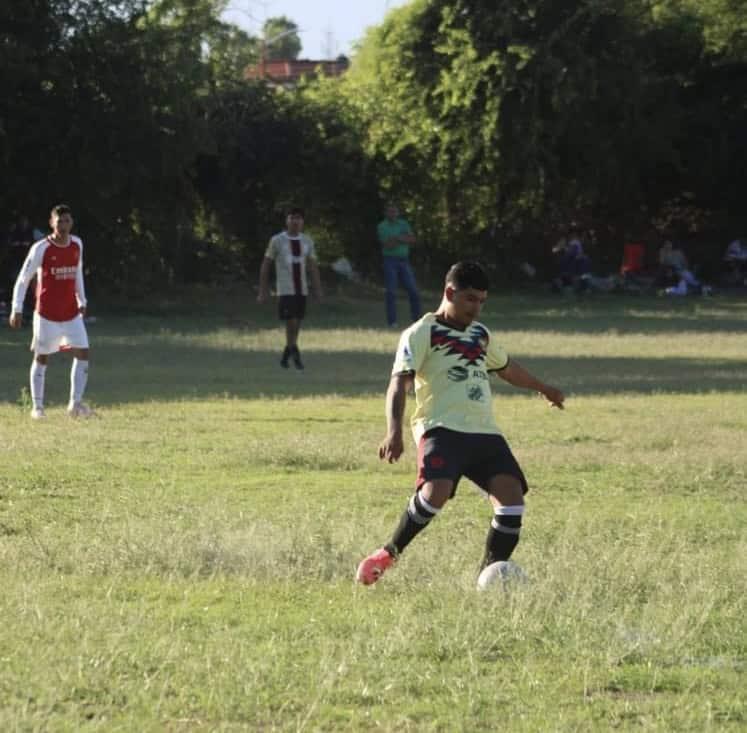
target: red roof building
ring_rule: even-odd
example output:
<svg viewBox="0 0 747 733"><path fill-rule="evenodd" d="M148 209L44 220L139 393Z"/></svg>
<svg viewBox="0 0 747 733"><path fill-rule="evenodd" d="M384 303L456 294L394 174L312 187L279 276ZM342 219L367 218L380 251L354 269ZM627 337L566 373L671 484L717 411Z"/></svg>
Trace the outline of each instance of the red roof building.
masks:
<svg viewBox="0 0 747 733"><path fill-rule="evenodd" d="M342 56L335 60L284 59L276 60L266 60L246 68L244 75L246 79L255 80L263 79L270 84L278 86L292 87L296 85L302 77L313 77L321 73L327 76L340 76L349 68L349 61L346 57Z"/></svg>

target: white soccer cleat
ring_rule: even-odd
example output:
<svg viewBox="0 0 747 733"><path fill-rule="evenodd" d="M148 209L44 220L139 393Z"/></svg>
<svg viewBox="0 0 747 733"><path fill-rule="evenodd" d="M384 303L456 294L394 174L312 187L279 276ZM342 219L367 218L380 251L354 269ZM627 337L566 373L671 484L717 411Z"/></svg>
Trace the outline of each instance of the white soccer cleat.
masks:
<svg viewBox="0 0 747 733"><path fill-rule="evenodd" d="M42 420L46 418L46 416L43 408L34 407L31 411L30 415L32 420Z"/></svg>
<svg viewBox="0 0 747 733"><path fill-rule="evenodd" d="M71 418L88 418L94 415L93 410L83 403L75 403L68 406L67 413Z"/></svg>

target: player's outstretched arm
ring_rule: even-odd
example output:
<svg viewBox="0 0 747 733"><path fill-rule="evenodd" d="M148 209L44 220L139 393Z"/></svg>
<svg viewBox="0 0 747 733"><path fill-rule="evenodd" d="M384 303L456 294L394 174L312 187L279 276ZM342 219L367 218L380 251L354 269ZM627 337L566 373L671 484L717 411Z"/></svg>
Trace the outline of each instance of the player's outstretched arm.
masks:
<svg viewBox="0 0 747 733"><path fill-rule="evenodd" d="M413 382L413 374L406 373L404 374L396 374L391 377L386 396L387 435L379 446L379 456L381 460L386 460L390 463L396 462L404 451L404 445L402 432L407 393Z"/></svg>
<svg viewBox="0 0 747 733"><path fill-rule="evenodd" d="M552 386L546 384L532 375L517 362L512 359L505 368L497 372L502 379L513 386L533 390L543 395L553 407L563 409L565 397L560 390Z"/></svg>

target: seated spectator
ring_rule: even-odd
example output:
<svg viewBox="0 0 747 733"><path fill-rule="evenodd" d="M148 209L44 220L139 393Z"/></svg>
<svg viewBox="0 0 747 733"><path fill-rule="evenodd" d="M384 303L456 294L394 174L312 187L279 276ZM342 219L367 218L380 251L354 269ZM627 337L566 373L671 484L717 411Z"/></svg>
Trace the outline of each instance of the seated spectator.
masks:
<svg viewBox="0 0 747 733"><path fill-rule="evenodd" d="M624 244L623 249L623 258L620 273L623 278L639 276L643 274L645 269L645 245L640 242L633 242Z"/></svg>
<svg viewBox="0 0 747 733"><path fill-rule="evenodd" d="M682 270L679 276L679 280L676 285L668 287L664 290L665 295L680 296L690 295L693 294L698 295L698 294L706 296L711 294L711 288L701 283L690 270Z"/></svg>
<svg viewBox="0 0 747 733"><path fill-rule="evenodd" d="M663 256L660 252L660 266L667 268L666 273L671 273L672 280L669 285L665 288L664 293L668 295L680 296L698 294L706 296L711 294L711 288L703 283L690 268L683 252L679 249L672 247L670 242L666 242L662 248Z"/></svg>
<svg viewBox="0 0 747 733"><path fill-rule="evenodd" d="M727 248L724 256L724 260L728 269L728 279L731 284L747 285L747 244L745 244L745 239L739 238L731 242Z"/></svg>
<svg viewBox="0 0 747 733"><path fill-rule="evenodd" d="M554 289L561 290L567 288L572 288L578 292L588 289L588 280L591 270L590 260L584 252L579 230L572 227L567 238L561 238L553 248L553 252L556 256L559 273L557 278L553 282Z"/></svg>
<svg viewBox="0 0 747 733"><path fill-rule="evenodd" d="M671 287L677 284L681 281L681 273L688 270L688 266L687 259L681 249L674 247L671 241L666 240L659 251L659 257L656 284L663 287Z"/></svg>

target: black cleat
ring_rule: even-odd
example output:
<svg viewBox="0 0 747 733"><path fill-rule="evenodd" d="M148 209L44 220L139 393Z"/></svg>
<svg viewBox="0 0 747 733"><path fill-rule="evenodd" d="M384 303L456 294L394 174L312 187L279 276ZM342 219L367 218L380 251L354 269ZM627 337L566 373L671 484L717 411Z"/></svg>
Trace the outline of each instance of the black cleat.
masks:
<svg viewBox="0 0 747 733"><path fill-rule="evenodd" d="M288 369L289 365L289 359L291 355L291 349L286 346L282 354L280 362L280 366L285 369Z"/></svg>
<svg viewBox="0 0 747 733"><path fill-rule="evenodd" d="M301 359L300 352L297 347L294 347L292 353L292 358L296 369L300 370L304 370L304 365Z"/></svg>

